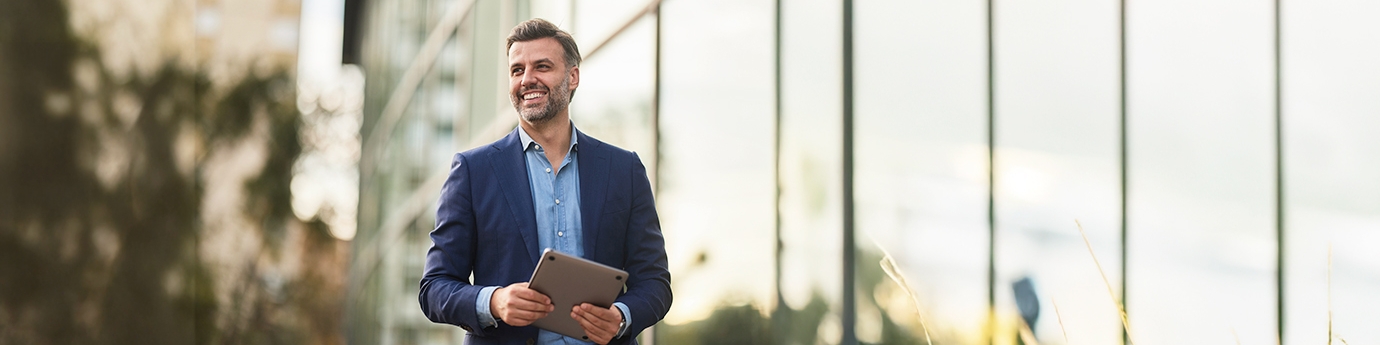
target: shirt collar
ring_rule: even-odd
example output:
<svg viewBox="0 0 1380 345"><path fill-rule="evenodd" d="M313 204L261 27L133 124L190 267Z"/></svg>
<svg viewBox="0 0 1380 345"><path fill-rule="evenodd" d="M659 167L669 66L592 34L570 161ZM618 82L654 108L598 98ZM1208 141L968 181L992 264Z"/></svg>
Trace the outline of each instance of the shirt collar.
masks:
<svg viewBox="0 0 1380 345"><path fill-rule="evenodd" d="M520 124L517 127L524 152L525 151L532 148L537 145L530 135L524 130ZM578 150L578 138L575 126L574 126L572 121L570 126L571 130L569 151L574 151Z"/></svg>

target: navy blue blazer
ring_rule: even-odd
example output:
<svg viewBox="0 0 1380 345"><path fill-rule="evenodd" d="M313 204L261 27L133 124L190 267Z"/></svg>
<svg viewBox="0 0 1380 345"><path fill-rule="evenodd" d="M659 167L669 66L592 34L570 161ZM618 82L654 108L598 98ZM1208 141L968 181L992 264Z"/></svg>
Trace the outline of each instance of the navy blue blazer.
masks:
<svg viewBox="0 0 1380 345"><path fill-rule="evenodd" d="M533 326L513 327L498 321L498 327L481 328L475 306L478 292L485 286L503 286L529 280L541 253L538 243L536 219L524 155L516 128L502 140L454 155L449 176L441 189L435 229L430 234L433 244L427 254L419 297L422 311L433 322L457 325L469 332L465 340L470 344L531 344L539 330ZM673 301L666 252L646 170L636 154L602 142L577 131L578 148L571 152L579 158L583 247L586 258L627 271L629 275L625 288L616 300L627 305L632 321L625 336L610 342L617 344L636 344L636 335L665 317ZM557 305L556 315L565 312ZM467 281L473 273L474 283Z"/></svg>

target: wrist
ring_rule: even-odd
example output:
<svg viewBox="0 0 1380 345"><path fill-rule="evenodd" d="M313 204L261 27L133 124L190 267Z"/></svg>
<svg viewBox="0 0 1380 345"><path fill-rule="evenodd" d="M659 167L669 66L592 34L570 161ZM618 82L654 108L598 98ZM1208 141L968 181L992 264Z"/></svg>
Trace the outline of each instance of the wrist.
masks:
<svg viewBox="0 0 1380 345"><path fill-rule="evenodd" d="M500 302L496 300L500 297L495 294L497 287L491 286L482 288L478 293L474 307L476 313L478 324L473 326L477 328L487 328L497 326L498 310L494 306Z"/></svg>
<svg viewBox="0 0 1380 345"><path fill-rule="evenodd" d="M615 338L622 336L626 329L627 317L623 314L622 308L616 306L613 308L618 315L619 320L617 328L614 333L615 333Z"/></svg>
<svg viewBox="0 0 1380 345"><path fill-rule="evenodd" d="M506 287L497 287L493 292L492 297L489 301L489 308L491 314L495 320L501 320L502 315L500 309L499 297Z"/></svg>

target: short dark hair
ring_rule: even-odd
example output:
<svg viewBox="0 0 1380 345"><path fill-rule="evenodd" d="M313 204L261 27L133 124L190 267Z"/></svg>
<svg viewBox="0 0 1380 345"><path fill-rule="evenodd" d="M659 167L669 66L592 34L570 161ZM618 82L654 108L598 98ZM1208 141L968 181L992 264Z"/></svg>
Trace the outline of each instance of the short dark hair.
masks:
<svg viewBox="0 0 1380 345"><path fill-rule="evenodd" d="M510 50L512 45L516 42L526 42L544 38L553 38L560 43L564 51L564 57L567 67L577 66L581 61L581 57L576 44L572 36L567 32L562 30L554 24L539 18L534 18L523 22L514 27L511 33L507 38L507 49Z"/></svg>

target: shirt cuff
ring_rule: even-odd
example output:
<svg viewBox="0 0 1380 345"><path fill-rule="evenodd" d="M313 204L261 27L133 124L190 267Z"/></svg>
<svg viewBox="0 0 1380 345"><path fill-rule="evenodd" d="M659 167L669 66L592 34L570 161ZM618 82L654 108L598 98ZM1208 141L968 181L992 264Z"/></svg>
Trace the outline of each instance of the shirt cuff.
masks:
<svg viewBox="0 0 1380 345"><path fill-rule="evenodd" d="M626 334L627 330L632 323L628 308L623 302L617 302L613 305L619 308L622 314L624 322L623 321L622 325L615 336L615 338L621 338Z"/></svg>
<svg viewBox="0 0 1380 345"><path fill-rule="evenodd" d="M498 287L496 286L490 286L482 289L478 294L476 304L476 311L481 328L497 327L497 323L490 310L490 302L493 294Z"/></svg>

